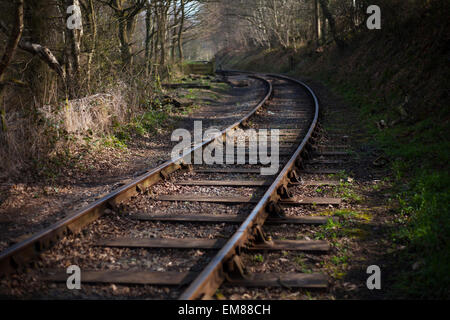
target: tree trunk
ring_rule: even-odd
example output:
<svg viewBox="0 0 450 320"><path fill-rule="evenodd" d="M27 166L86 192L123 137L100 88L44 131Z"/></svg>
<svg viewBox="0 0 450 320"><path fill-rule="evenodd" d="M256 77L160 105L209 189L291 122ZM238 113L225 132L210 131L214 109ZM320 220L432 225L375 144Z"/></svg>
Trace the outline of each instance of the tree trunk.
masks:
<svg viewBox="0 0 450 320"><path fill-rule="evenodd" d="M339 48L344 48L346 45L344 41L337 35L335 19L334 18L329 10L328 5L329 0L318 0L322 9L322 11L329 23L330 31L336 43Z"/></svg>
<svg viewBox="0 0 450 320"><path fill-rule="evenodd" d="M313 24L314 26L314 35L317 48L320 44L320 28L319 11L318 0L314 0L314 4L313 8L314 14L313 12L314 20Z"/></svg>
<svg viewBox="0 0 450 320"><path fill-rule="evenodd" d="M136 15L126 16L127 25L126 23L126 29L128 42L129 52L129 60L130 68L133 64L133 51L134 53L133 46L133 37L136 27L137 19Z"/></svg>
<svg viewBox="0 0 450 320"><path fill-rule="evenodd" d="M14 56L16 50L18 46L23 32L24 24L24 0L16 0L16 5L14 26L6 47L5 52L0 62L0 105L1 131L6 133L7 129L6 116L6 111L3 105L3 90L5 85L4 80L4 76L7 68Z"/></svg>
<svg viewBox="0 0 450 320"><path fill-rule="evenodd" d="M132 63L132 46L130 42L134 32L136 24L136 17L142 9L147 2L143 0L135 1L133 5L127 8L123 8L124 0L111 0L108 4L114 11L118 21L118 34L120 45L122 64L124 68L129 67Z"/></svg>
<svg viewBox="0 0 450 320"><path fill-rule="evenodd" d="M179 18L178 17L179 12L178 11L177 4L177 0L174 0L173 3L173 26L171 38L171 60L173 64L175 61L175 54L177 35L177 29L176 27L178 23Z"/></svg>
<svg viewBox="0 0 450 320"><path fill-rule="evenodd" d="M81 41L83 34L83 29L82 24L79 29L67 29L69 52L69 57L71 68L72 74L67 75L69 90L69 95L71 99L77 96L80 89L80 59L81 45ZM66 0L66 8L73 6L78 7L78 10L80 10L80 5L79 0ZM68 18L69 14L65 17ZM81 20L81 15L79 17Z"/></svg>
<svg viewBox="0 0 450 320"><path fill-rule="evenodd" d="M151 10L150 6L147 6L146 11L146 17L145 22L146 28L145 49L145 73L148 78L149 73L150 55L150 45L151 37L150 39L151 31Z"/></svg>
<svg viewBox="0 0 450 320"><path fill-rule="evenodd" d="M4 81L3 80L5 71L8 66L13 58L23 32L24 24L23 10L24 4L23 0L16 0L17 7L15 13L15 20L13 30L6 47L5 52L0 63L0 82Z"/></svg>
<svg viewBox="0 0 450 320"><path fill-rule="evenodd" d="M320 17L321 25L320 23L321 34L321 43L326 43L327 39L327 20L324 16L322 11L322 15L321 13ZM321 11L320 9L319 11Z"/></svg>
<svg viewBox="0 0 450 320"><path fill-rule="evenodd" d="M183 46L182 41L182 34L184 25L185 15L185 0L181 0L181 17L179 29L178 33L178 37L177 41L178 43L179 57L180 63L182 63L184 59Z"/></svg>
<svg viewBox="0 0 450 320"><path fill-rule="evenodd" d="M160 55L160 61L161 69L159 70L164 70L163 66L164 67L166 63L166 42L167 16L170 4L170 0L169 2L169 6L165 1L161 5L160 19L160 23L158 26L159 31Z"/></svg>
<svg viewBox="0 0 450 320"><path fill-rule="evenodd" d="M87 71L87 89L89 93L91 90L91 78L92 64L95 53L96 47L97 31L96 16L94 7L93 0L88 0L88 6L87 10L88 18L90 22L90 29L92 37L90 49L88 54Z"/></svg>
<svg viewBox="0 0 450 320"><path fill-rule="evenodd" d="M118 25L119 23L119 34L118 32L119 39L121 46L120 51L121 49L121 54L122 64L124 67L129 65L131 61L131 54L132 56L131 48L129 44L128 34L127 29L127 22L123 16L124 15L120 15Z"/></svg>

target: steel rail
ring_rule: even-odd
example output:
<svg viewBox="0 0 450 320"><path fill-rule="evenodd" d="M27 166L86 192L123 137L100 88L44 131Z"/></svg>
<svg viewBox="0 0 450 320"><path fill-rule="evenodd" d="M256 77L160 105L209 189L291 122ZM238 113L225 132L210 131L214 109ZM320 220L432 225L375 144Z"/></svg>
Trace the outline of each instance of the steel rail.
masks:
<svg viewBox="0 0 450 320"><path fill-rule="evenodd" d="M220 132L220 134L203 141L175 159L172 159L164 163L98 200L40 231L28 238L11 246L0 253L0 276L9 274L24 266L34 258L44 251L50 248L59 240L71 233L76 233L88 224L100 217L106 209L113 209L122 202L127 199L138 194L166 177L170 174L181 168L186 166L185 159L187 155L193 155L196 150L202 149L220 137L226 137L227 133L236 128L246 121L258 111L270 98L273 92L272 84L267 80L252 74L250 77L263 82L266 87L266 93L263 99L259 101L257 105L241 119Z"/></svg>
<svg viewBox="0 0 450 320"><path fill-rule="evenodd" d="M280 198L278 191L280 187L287 187L289 174L294 168L297 160L301 155L313 134L318 122L319 112L319 101L312 89L301 81L284 76L268 74L268 76L294 82L305 88L312 98L315 110L313 119L306 135L288 162L247 218L224 246L182 294L179 299L182 300L207 299L211 297L225 280L226 276L225 266L245 245L248 241L253 239L258 227L263 225L271 210L271 206L277 202Z"/></svg>

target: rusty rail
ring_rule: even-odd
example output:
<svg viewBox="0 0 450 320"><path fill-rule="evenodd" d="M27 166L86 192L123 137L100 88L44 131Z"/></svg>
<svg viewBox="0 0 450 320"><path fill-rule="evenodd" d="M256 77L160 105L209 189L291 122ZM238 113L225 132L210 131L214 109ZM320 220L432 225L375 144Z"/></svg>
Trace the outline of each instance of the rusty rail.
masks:
<svg viewBox="0 0 450 320"><path fill-rule="evenodd" d="M295 82L307 90L311 96L314 104L315 111L313 119L306 135L288 162L247 218L230 239L206 267L182 294L180 300L206 299L211 297L225 280L230 267L229 263L233 264L233 258L237 256L246 243L254 239L258 232L258 230L264 223L266 219L273 210L282 194L282 189L287 188L288 180L296 165L300 165L302 153L305 151L317 125L319 114L319 101L312 89L302 82L288 77L277 75L267 75L269 76Z"/></svg>
<svg viewBox="0 0 450 320"><path fill-rule="evenodd" d="M29 238L10 247L0 253L0 276L16 271L44 251L52 247L57 241L71 233L76 233L88 224L100 217L103 213L105 209L113 208L125 200L141 192L170 174L181 168L186 166L183 159L187 156L194 154L195 150L202 149L220 136L226 136L227 132L234 129L246 121L269 100L273 92L272 84L268 81L258 76L252 75L251 77L263 82L267 88L265 97L249 112L241 119L227 128L220 132L218 136L211 138L194 147L178 158L170 160L139 177L130 183L116 190L111 193L69 216L33 235Z"/></svg>

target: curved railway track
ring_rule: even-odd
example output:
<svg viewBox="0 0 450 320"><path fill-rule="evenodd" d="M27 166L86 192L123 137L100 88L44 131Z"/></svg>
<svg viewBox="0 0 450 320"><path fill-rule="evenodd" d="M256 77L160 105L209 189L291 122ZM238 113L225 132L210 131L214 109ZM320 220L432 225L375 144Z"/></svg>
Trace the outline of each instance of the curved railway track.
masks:
<svg viewBox="0 0 450 320"><path fill-rule="evenodd" d="M313 225L326 223L326 217L284 215L284 207L323 204L330 205L339 204L339 199L292 196L290 186L302 184L302 174L307 172L305 164L316 151L319 114L319 101L313 91L304 83L284 76L248 74L253 78L265 84L266 92L257 105L239 121L191 149L183 156L165 163L85 208L6 250L0 254L0 271L3 276L22 270L41 256L37 281L54 282L66 282L68 276L63 268L81 261L82 284L119 284L127 286L143 285L148 289L144 295L157 298L210 299L223 284L238 286L305 288L327 288L328 277L319 273L265 273L249 274L245 267L246 256L255 252L272 252L299 251L317 254L329 251L329 245L326 241L270 239L263 231L263 225ZM189 165L186 160L207 147L224 143L237 128L246 129L278 129L280 141L279 156L279 169L275 175L259 176L262 163L230 165ZM95 255L100 263L82 263L85 255ZM252 152L247 144L244 150L247 160ZM134 263L117 264L126 258ZM235 70L228 74L238 74Z"/></svg>

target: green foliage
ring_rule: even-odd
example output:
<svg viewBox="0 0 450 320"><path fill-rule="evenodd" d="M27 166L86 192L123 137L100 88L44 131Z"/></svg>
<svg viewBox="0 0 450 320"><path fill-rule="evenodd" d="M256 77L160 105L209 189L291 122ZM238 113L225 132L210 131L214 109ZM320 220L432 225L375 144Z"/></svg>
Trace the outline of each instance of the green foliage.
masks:
<svg viewBox="0 0 450 320"><path fill-rule="evenodd" d="M394 119L398 116L393 108L385 108L385 102L367 95L363 95L356 89L358 85L348 79L345 85L333 86L350 103L359 109L369 132L373 134L379 146L391 161L391 166L398 192L392 197L397 200L400 207L399 212L403 218L395 220L402 224L397 231L392 234L392 239L406 245L408 249L406 254L402 256L403 262L410 265L418 261L424 261L416 272L409 268L401 272L395 286L400 294L416 298L440 298L449 296L450 278L450 216L449 208L450 199L450 179L445 167L449 162L449 142L445 134L449 129L447 123L440 121L440 117L445 117L445 110L439 110L436 115L431 115L413 122L402 122L381 131L374 124L380 119ZM391 105L398 104L393 94ZM340 187L345 193L345 185ZM353 198L348 192L346 197Z"/></svg>
<svg viewBox="0 0 450 320"><path fill-rule="evenodd" d="M150 110L145 112L141 115L134 118L129 123L122 125L116 123L114 130L114 137L124 145L128 142L132 140L132 135L145 136L149 134L154 133L165 124L169 117L169 113L172 107L165 107L165 110ZM156 100L155 103L159 103ZM112 144L118 146L118 144Z"/></svg>
<svg viewBox="0 0 450 320"><path fill-rule="evenodd" d="M330 212L333 216L343 218L351 221L351 220L355 219L369 222L369 221L373 220L371 215L367 213L354 211L350 209L338 209L340 210L335 210Z"/></svg>
<svg viewBox="0 0 450 320"><path fill-rule="evenodd" d="M263 262L264 260L263 256L260 254L256 254L255 256L254 254L253 260L256 262Z"/></svg>
<svg viewBox="0 0 450 320"><path fill-rule="evenodd" d="M347 255L344 255L340 256L334 256L331 258L331 262L336 265L339 265L344 264L348 262L348 257Z"/></svg>
<svg viewBox="0 0 450 320"><path fill-rule="evenodd" d="M322 81L342 97L360 117L375 146L383 151L389 162L395 189L391 197L393 203L397 201L399 208L394 212L398 226L391 238L407 248L398 261L403 265L397 271L395 296L418 298L450 298L450 217L449 208L450 184L448 170L450 143L448 137L449 129L448 86L446 80L449 73L448 57L444 48L447 42L443 31L448 25L448 1L410 2L395 2L399 6L409 6L403 10L390 10L391 14L403 11L402 17L392 16L378 33L363 33L348 39L348 50L327 50L322 54L311 54L311 48L301 49L297 66L289 72L295 76L309 76ZM261 50L255 54L233 62L259 71L280 72L286 67L281 63L270 63L276 60L285 62L290 52L265 52ZM344 174L337 176L342 182L336 192L342 192L348 200L359 202L359 196L352 192ZM333 224L327 224L317 236L322 238L335 232ZM403 117L398 107L404 103L406 95L410 98L405 108L408 116ZM381 130L375 125L383 119L388 127ZM349 217L354 214L345 212L337 215ZM420 261L417 267L413 271L412 265ZM392 5L387 0L384 5Z"/></svg>
<svg viewBox="0 0 450 320"><path fill-rule="evenodd" d="M329 239L336 239L338 236L339 229L343 228L342 227L341 223L332 219L328 219L326 224L320 227L321 230L315 234L315 238L318 240Z"/></svg>
<svg viewBox="0 0 450 320"><path fill-rule="evenodd" d="M444 166L449 163L449 142L444 133L449 131L448 124L439 120L439 116L445 117L442 110L436 114L415 122L404 122L381 131L373 124L379 119L391 119L398 116L394 112L383 107L384 103L375 99L368 103L368 97L357 93L356 89L351 90L351 85L347 85L336 88L348 101L359 108L362 116L368 119L366 123L368 130L373 133L379 146L391 160L391 166L398 192L393 197L397 200L400 207L399 212L404 217L395 220L403 225L392 235L392 239L408 246L408 253L402 256L404 262L411 265L418 261L423 261L423 265L416 271L406 270L400 273L396 286L399 293L416 298L440 298L449 296L450 278L450 222L449 202L450 198L450 177Z"/></svg>
<svg viewBox="0 0 450 320"><path fill-rule="evenodd" d="M313 272L311 268L309 268L305 260L306 260L303 254L300 254L300 255L294 258L294 262L299 265L301 273L311 273Z"/></svg>
<svg viewBox="0 0 450 320"><path fill-rule="evenodd" d="M334 174L330 174L329 177L332 178L336 178L342 181L347 181L348 177L348 174L344 171L346 170L342 170L338 173Z"/></svg>
<svg viewBox="0 0 450 320"><path fill-rule="evenodd" d="M127 148L127 147L126 143L118 138L114 135L110 135L103 138L101 140L102 145L106 147L119 149L122 150L126 150Z"/></svg>
<svg viewBox="0 0 450 320"><path fill-rule="evenodd" d="M449 140L444 136L449 130L447 123L440 121L439 117L433 115L415 122L404 122L381 131L374 124L378 120L398 117L393 110L385 109L384 102L374 99L368 103L370 97L359 94L357 90L352 88L352 82L348 80L347 85L334 87L352 104L359 108L362 116L366 121L368 131L372 133L388 158L392 159L391 166L398 192L393 196L398 202L400 207L399 211L404 218L395 220L403 225L392 235L392 239L408 246L408 253L402 256L403 262L411 265L418 261L423 261L423 265L416 271L407 269L400 273L395 286L400 294L416 298L440 298L449 296L450 278L450 216L449 208L450 198L450 179L445 167L449 162ZM339 186L345 192L347 197L357 200L350 194L345 191L346 186ZM444 117L442 109L437 115Z"/></svg>
<svg viewBox="0 0 450 320"><path fill-rule="evenodd" d="M416 175L410 184L411 190L397 194L400 206L400 213L406 217L406 224L392 235L395 241L409 245L409 249L403 258L412 264L419 261L423 262L417 271L408 271L401 273L396 288L414 298L440 298L449 297L450 277L450 213L448 208L450 201L450 178L447 172L426 172Z"/></svg>
<svg viewBox="0 0 450 320"><path fill-rule="evenodd" d="M193 89L188 89L189 94L184 95L184 98L188 99L193 100L197 98L197 90Z"/></svg>

